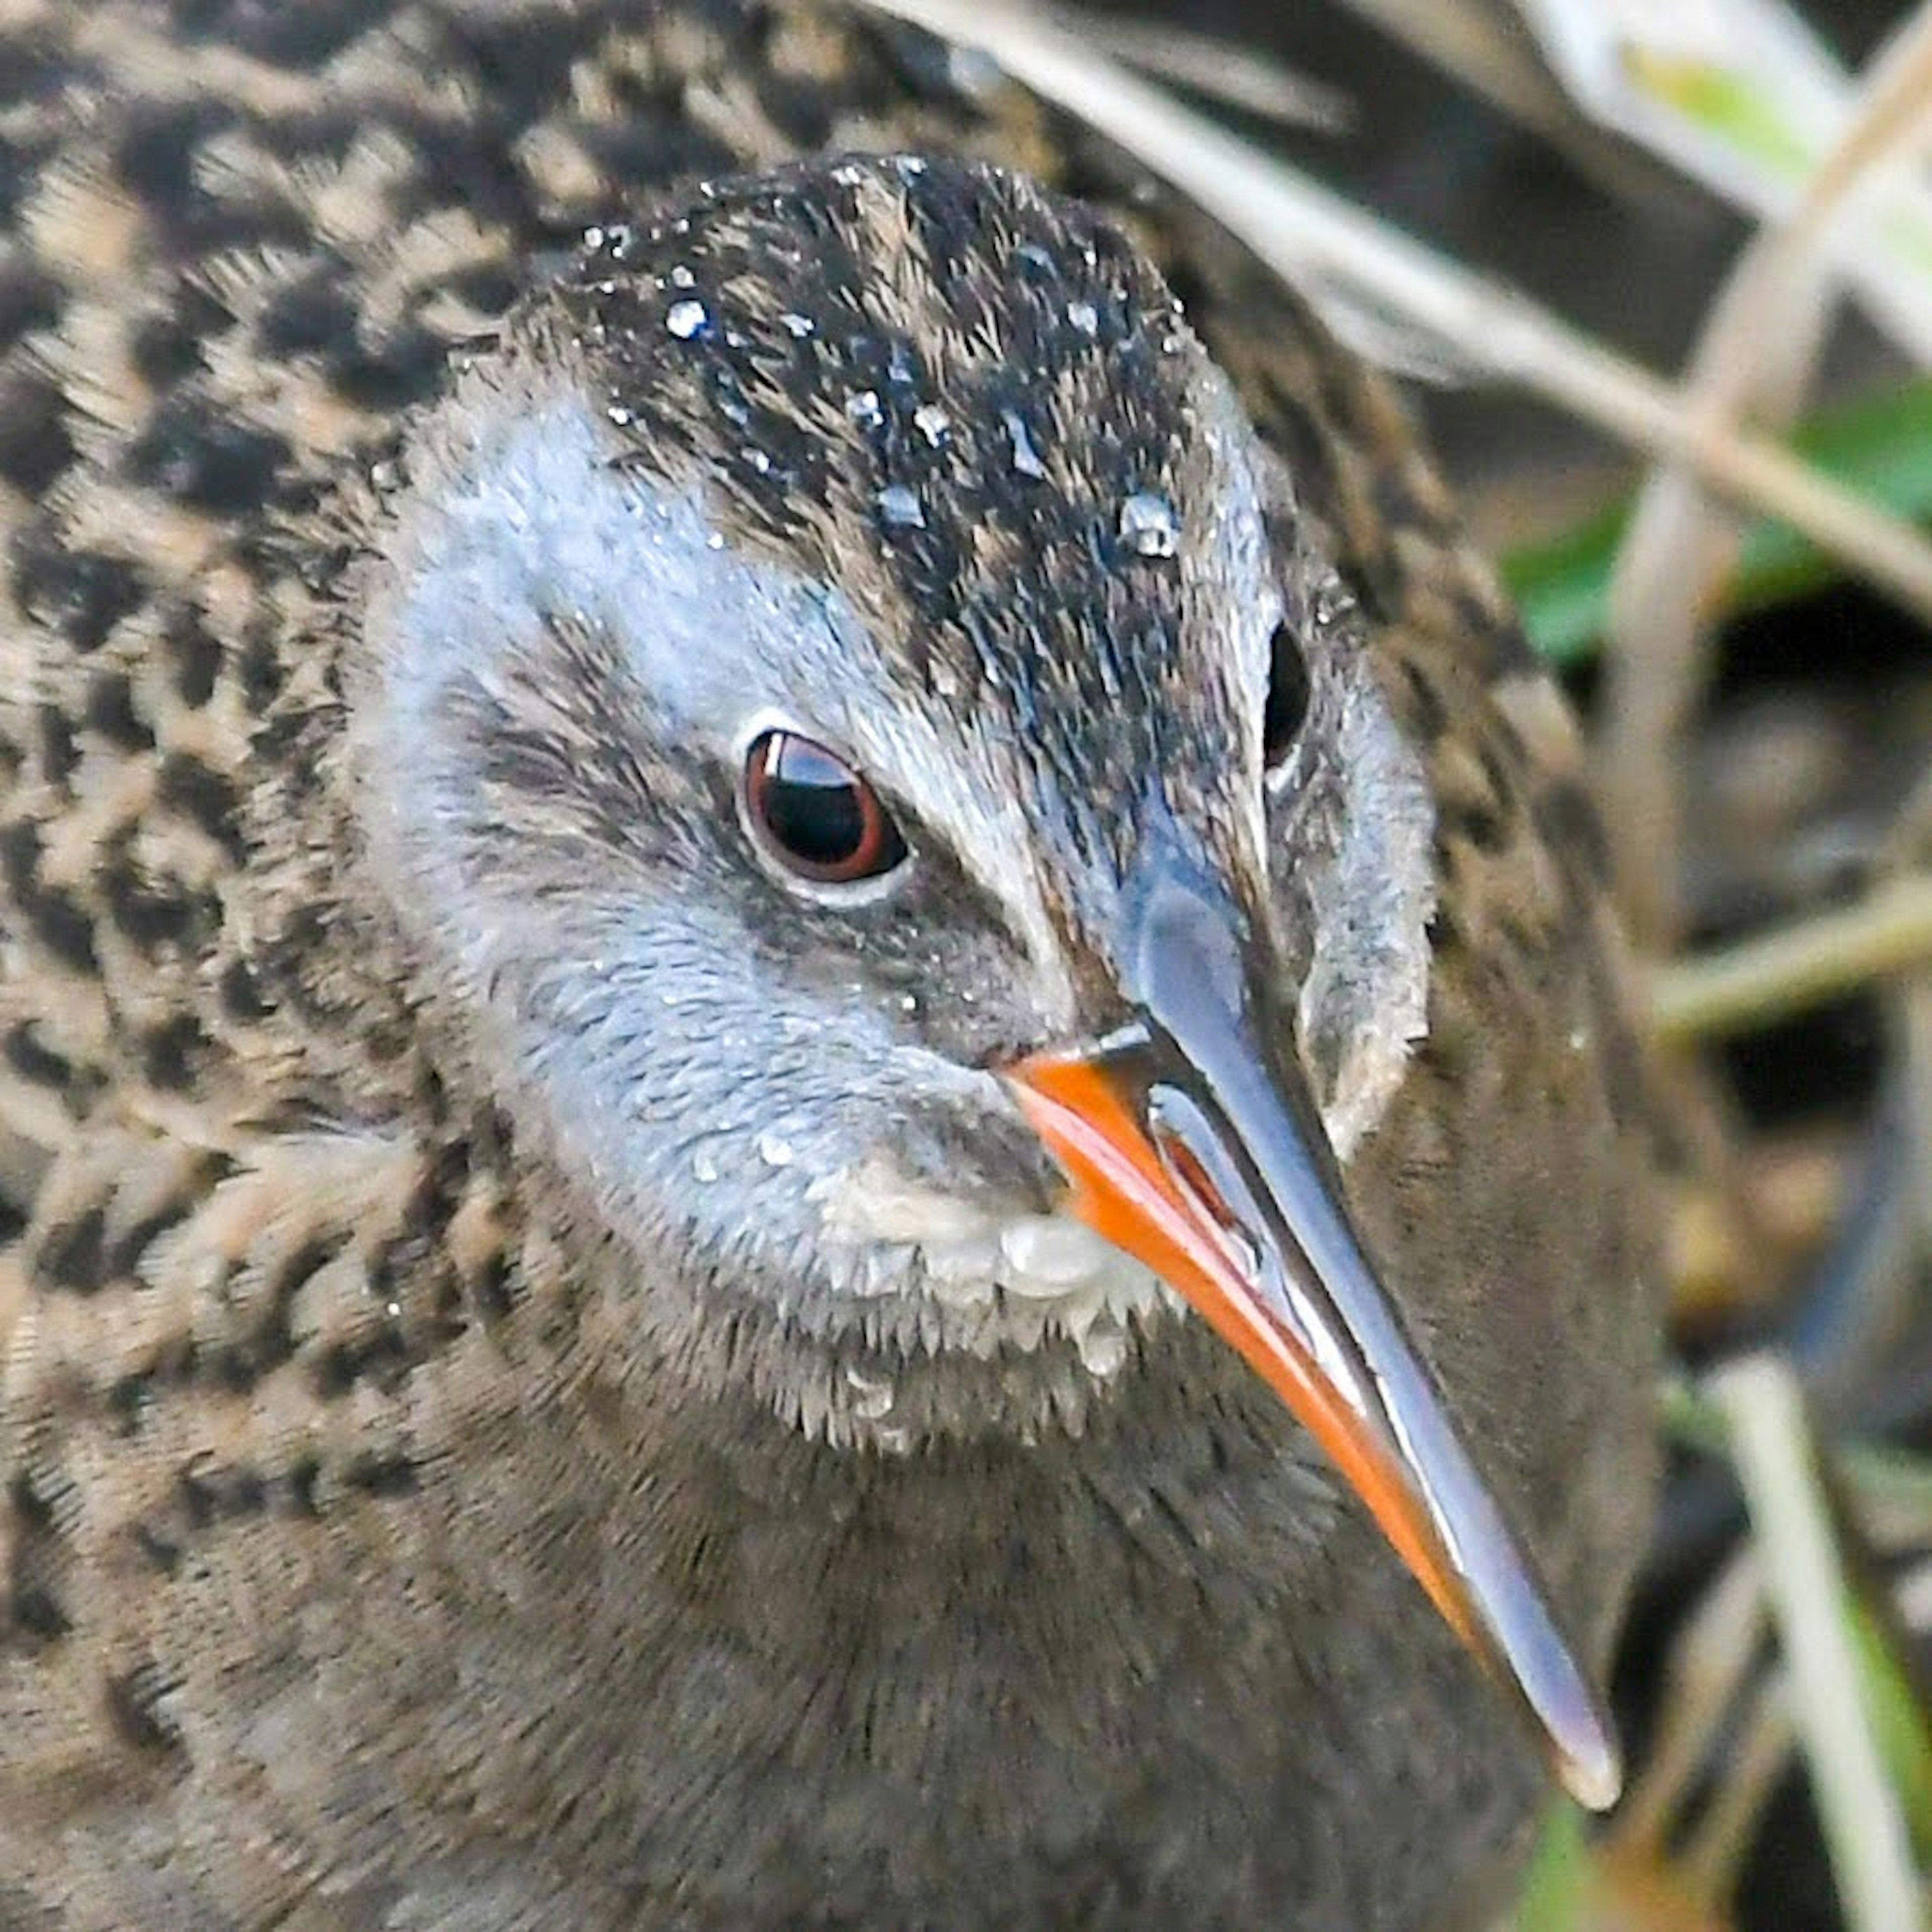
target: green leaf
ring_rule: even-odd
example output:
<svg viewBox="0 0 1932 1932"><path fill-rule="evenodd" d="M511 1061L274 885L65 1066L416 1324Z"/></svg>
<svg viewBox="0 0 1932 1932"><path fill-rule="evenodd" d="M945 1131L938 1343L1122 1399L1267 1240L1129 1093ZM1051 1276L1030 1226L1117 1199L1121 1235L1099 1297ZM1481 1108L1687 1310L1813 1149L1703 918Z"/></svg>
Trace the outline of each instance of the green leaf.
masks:
<svg viewBox="0 0 1932 1932"><path fill-rule="evenodd" d="M1932 518L1932 379L1922 377L1820 416L1801 428L1792 440L1798 452L1834 478L1867 495L1897 516L1917 521ZM1603 634L1611 569L1632 514L1628 500L1568 531L1505 555L1502 573L1517 602L1532 642L1546 661L1560 668L1582 664L1594 656ZM1748 531L1724 614L1766 607L1829 581L1838 572L1834 563L1789 529L1760 521Z"/></svg>
<svg viewBox="0 0 1932 1932"><path fill-rule="evenodd" d="M1546 1817L1528 1869L1515 1917L1516 1932L1580 1932L1584 1924L1591 1859L1581 1812L1566 1802L1556 1804Z"/></svg>
<svg viewBox="0 0 1932 1932"><path fill-rule="evenodd" d="M1859 1666L1866 1717L1893 1788L1898 1793L1915 1854L1922 1868L1932 1870L1932 1726L1905 1662L1895 1650L1889 1630L1855 1592L1847 1602L1846 1618Z"/></svg>

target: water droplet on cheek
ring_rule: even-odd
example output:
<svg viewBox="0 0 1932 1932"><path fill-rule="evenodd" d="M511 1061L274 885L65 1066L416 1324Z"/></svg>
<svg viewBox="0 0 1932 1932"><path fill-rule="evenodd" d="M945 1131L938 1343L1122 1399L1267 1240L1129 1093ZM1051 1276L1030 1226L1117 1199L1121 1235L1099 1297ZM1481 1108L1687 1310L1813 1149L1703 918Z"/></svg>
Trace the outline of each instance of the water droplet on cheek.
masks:
<svg viewBox="0 0 1932 1932"><path fill-rule="evenodd" d="M755 1145L759 1157L767 1165L776 1169L790 1166L796 1156L790 1142L781 1136L769 1130L758 1136Z"/></svg>
<svg viewBox="0 0 1932 1932"><path fill-rule="evenodd" d="M1103 1314L1096 1317L1076 1344L1082 1364L1092 1375L1102 1378L1112 1378L1125 1365L1128 1352L1128 1336L1125 1330L1116 1322Z"/></svg>
<svg viewBox="0 0 1932 1932"><path fill-rule="evenodd" d="M708 1151L700 1148L692 1156L692 1171L695 1179L700 1184L707 1185L716 1181L719 1176L719 1170L716 1161Z"/></svg>
<svg viewBox="0 0 1932 1932"><path fill-rule="evenodd" d="M1153 492L1137 492L1123 500L1119 512L1119 533L1125 545L1136 554L1144 558L1162 560L1174 557L1179 547L1179 523L1174 508L1165 497Z"/></svg>
<svg viewBox="0 0 1932 1932"><path fill-rule="evenodd" d="M916 428L931 446L938 448L946 440L950 430L950 420L946 411L935 404L921 404L914 412L913 420Z"/></svg>
<svg viewBox="0 0 1932 1932"><path fill-rule="evenodd" d="M852 1411L861 1420L877 1421L891 1412L896 1393L890 1379L869 1376L850 1365L844 1370L844 1378L852 1393Z"/></svg>

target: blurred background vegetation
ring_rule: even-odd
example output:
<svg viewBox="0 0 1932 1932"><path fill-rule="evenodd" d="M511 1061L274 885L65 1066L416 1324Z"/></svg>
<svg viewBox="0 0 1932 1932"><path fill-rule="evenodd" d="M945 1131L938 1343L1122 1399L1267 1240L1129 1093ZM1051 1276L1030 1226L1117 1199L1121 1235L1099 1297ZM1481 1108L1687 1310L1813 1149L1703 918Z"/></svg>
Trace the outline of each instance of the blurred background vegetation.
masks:
<svg viewBox="0 0 1932 1932"><path fill-rule="evenodd" d="M1514 1922L1524 1932L1906 1932L1932 1924L1932 0L1102 0L1078 19L998 0L874 0L974 40L1010 73L1062 98L1317 291L1342 329L1400 364L1476 526L1588 720L1630 922L1650 970L1653 1016L1681 1100L1685 1151L1671 1232L1678 1367L1659 1400L1672 1453L1667 1497L1618 1680L1633 1783L1607 1825L1556 1816ZM1150 78L1192 112L1172 123L1133 88Z"/></svg>

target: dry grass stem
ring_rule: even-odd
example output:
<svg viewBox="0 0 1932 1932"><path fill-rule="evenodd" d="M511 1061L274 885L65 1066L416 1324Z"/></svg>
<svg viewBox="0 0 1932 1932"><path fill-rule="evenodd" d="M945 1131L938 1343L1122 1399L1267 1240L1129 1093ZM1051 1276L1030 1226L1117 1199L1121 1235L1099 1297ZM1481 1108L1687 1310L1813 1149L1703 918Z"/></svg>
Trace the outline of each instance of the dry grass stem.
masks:
<svg viewBox="0 0 1932 1932"><path fill-rule="evenodd" d="M1683 464L1670 463L1654 471L1645 483L1612 575L1608 607L1605 699L1597 771L1616 856L1620 899L1636 936L1652 952L1675 951L1682 922L1678 896L1682 742L1702 692L1712 612L1719 608L1741 554L1744 526L1732 508L1718 503ZM1708 316L1684 391L1684 408L1708 430L1730 430L1747 422L1781 429L1797 411L1825 336L1828 307L1823 267L1780 232L1766 231L1746 251Z"/></svg>
<svg viewBox="0 0 1932 1932"><path fill-rule="evenodd" d="M1646 481L1613 575L1609 608L1607 686L1598 772L1616 850L1622 902L1638 938L1656 954L1674 952L1682 922L1678 889L1682 738L1702 694L1712 612L1720 608L1741 556L1743 526L1730 507L1715 502L1681 464L1659 468ZM1850 124L1814 173L1790 218L1762 230L1743 253L1706 321L1684 389L1686 406L1707 428L1784 430L1802 406L1826 336L1835 292L1835 248L1864 194L1921 149L1932 130L1932 7L1922 7L1866 68Z"/></svg>
<svg viewBox="0 0 1932 1932"><path fill-rule="evenodd" d="M1748 1030L1853 990L1875 980L1932 968L1932 875L1916 873L1882 884L1855 904L1815 916L1730 947L1661 969L1652 988L1652 1016L1658 1036L1678 1043Z"/></svg>
<svg viewBox="0 0 1932 1932"><path fill-rule="evenodd" d="M1572 135L1585 124L1540 58L1533 41L1511 17L1487 0L1341 0L1347 8L1518 122L1556 139Z"/></svg>
<svg viewBox="0 0 1932 1932"><path fill-rule="evenodd" d="M1795 1379L1786 1366L1761 1354L1730 1363L1708 1377L1706 1390L1727 1417L1736 1466L1790 1669L1792 1715L1810 1768L1814 1791L1850 1932L1923 1932L1921 1905L1904 1821L1864 1717L1862 1688L1845 1613L1847 1593L1814 1463L1810 1435Z"/></svg>
<svg viewBox="0 0 1932 1932"><path fill-rule="evenodd" d="M1901 1617L1909 1630L1920 1636L1932 1632L1932 1558L1911 1568L1899 1579L1895 1588L1895 1599Z"/></svg>
<svg viewBox="0 0 1932 1932"><path fill-rule="evenodd" d="M1754 1557L1747 1549L1732 1556L1708 1588L1673 1644L1666 1668L1668 1694L1659 1701L1658 1729L1636 1780L1619 1808L1612 1830L1620 1856L1636 1861L1660 1859L1674 1835L1679 1811L1705 1765L1720 1727L1750 1670L1754 1648L1766 1621L1762 1582Z"/></svg>
<svg viewBox="0 0 1932 1932"><path fill-rule="evenodd" d="M1764 1810L1790 1763L1795 1737L1784 1674L1771 1673L1753 1687L1748 1706L1708 1808L1678 1854L1677 1865L1692 1889L1714 1904L1731 1897Z"/></svg>
<svg viewBox="0 0 1932 1932"><path fill-rule="evenodd" d="M1068 9L1052 11L1056 23L1114 58L1224 106L1276 124L1340 134L1354 124L1354 106L1344 91L1318 82L1259 52L1164 22L1148 22Z"/></svg>
<svg viewBox="0 0 1932 1932"><path fill-rule="evenodd" d="M1797 244L1807 246L1821 242L1846 204L1904 172L1932 148L1932 5L1922 2L1867 63L1852 122L1808 180L1802 202L1784 227Z"/></svg>

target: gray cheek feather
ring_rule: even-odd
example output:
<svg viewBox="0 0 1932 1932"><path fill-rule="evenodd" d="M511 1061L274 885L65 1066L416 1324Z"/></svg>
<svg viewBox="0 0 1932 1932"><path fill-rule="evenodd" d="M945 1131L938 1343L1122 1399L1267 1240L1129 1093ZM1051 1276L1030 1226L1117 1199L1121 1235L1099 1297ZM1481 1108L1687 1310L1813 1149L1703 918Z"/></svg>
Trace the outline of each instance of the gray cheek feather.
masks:
<svg viewBox="0 0 1932 1932"><path fill-rule="evenodd" d="M575 397L500 389L472 374L443 421L430 427L385 567L369 586L369 650L357 731L362 770L386 802L373 816L426 826L449 808L421 772L441 700L464 682L487 693L504 670L543 649L544 619L568 614L614 639L660 720L715 757L731 758L757 719L788 720L843 748L885 786L915 794L987 890L1004 900L1030 944L1043 1013L1069 1022L1075 998L1031 861L1029 830L998 744L904 709L876 640L838 590L735 551L710 522L697 486L672 490L613 464L602 424Z"/></svg>
<svg viewBox="0 0 1932 1932"><path fill-rule="evenodd" d="M376 870L395 913L433 958L494 1076L593 1214L639 1250L763 1282L782 1299L878 1292L878 1276L912 1266L912 1244L851 1241L813 1178L855 1172L880 1155L911 1103L937 1100L963 1118L1011 1111L996 1080L908 1044L878 1006L855 999L832 1011L763 971L728 910L646 871L560 878L533 892L526 868L478 861L508 830L481 819L472 749L448 727L448 699L465 688L488 694L514 669L542 679L546 619L566 611L616 640L640 690L686 739L728 755L746 720L764 710L806 710L814 686L847 688L873 674L878 654L837 595L734 556L710 526L695 493L669 494L610 466L598 424L580 404L491 396L458 434L430 439L371 596L351 736L358 802ZM935 770L934 748L920 742L904 753Z"/></svg>
<svg viewBox="0 0 1932 1932"><path fill-rule="evenodd" d="M398 536L392 568L372 590L372 621L382 653L376 671L389 740L415 746L438 696L459 679L488 687L494 670L542 639L541 616L572 614L618 640L643 688L668 720L728 733L760 704L820 711L859 674L882 682L878 653L859 621L836 592L736 556L709 523L696 488L667 491L614 466L590 412L576 400L537 398L508 413L500 396L464 448L434 445Z"/></svg>
<svg viewBox="0 0 1932 1932"><path fill-rule="evenodd" d="M1426 926L1435 908L1434 816L1423 768L1395 723L1366 665L1352 652L1344 660L1334 770L1341 775L1340 830L1332 860L1314 870L1310 887L1315 921L1312 959L1299 997L1298 1020L1304 1042L1317 1042L1322 1117L1338 1158L1345 1161L1380 1120L1402 1079L1412 1046L1426 1034L1431 952Z"/></svg>

